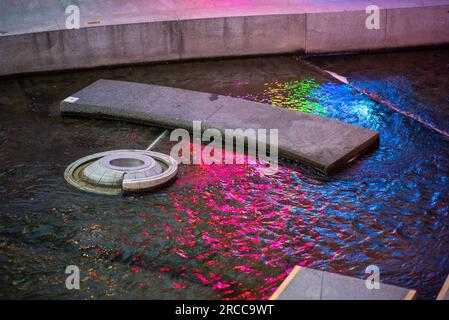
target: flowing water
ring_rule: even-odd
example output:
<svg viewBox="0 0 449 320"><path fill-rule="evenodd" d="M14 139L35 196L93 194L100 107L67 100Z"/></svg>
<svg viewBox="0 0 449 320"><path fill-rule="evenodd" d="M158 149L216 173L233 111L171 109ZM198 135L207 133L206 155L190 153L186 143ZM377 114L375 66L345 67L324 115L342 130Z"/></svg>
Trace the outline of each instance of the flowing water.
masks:
<svg viewBox="0 0 449 320"><path fill-rule="evenodd" d="M418 290L420 298L434 298L449 272L449 235L448 205L449 140L441 134L370 99L346 85L338 83L292 57L263 57L255 58L154 65L42 75L0 80L0 298L68 298L245 299L268 298L296 264L362 278L366 267L372 264L380 267L381 281ZM171 86L245 98L321 115L381 131L381 141L379 149L356 160L327 181L315 179L292 164L282 164L277 175L265 176L253 165L181 165L176 183L155 192L131 196L102 196L75 190L64 181L63 172L68 163L88 154L114 149L147 147L162 130L119 122L67 117L59 117L58 102L99 78L116 79ZM447 117L449 94L443 83L428 78L430 85L437 88L431 92L419 91L428 102L438 95L440 103L419 109L409 94L398 90L396 95L407 110L435 120L444 129L447 124L441 117ZM398 62L413 68L416 55L446 55L434 60L447 76L449 56L445 50L394 54ZM81 289L68 291L64 286L67 265L78 265L81 271ZM399 71L394 76L402 77L412 92L417 79ZM155 150L168 153L171 143L166 138ZM382 71L373 78L381 89ZM317 62L338 65L331 57ZM377 61L377 54L364 59Z"/></svg>

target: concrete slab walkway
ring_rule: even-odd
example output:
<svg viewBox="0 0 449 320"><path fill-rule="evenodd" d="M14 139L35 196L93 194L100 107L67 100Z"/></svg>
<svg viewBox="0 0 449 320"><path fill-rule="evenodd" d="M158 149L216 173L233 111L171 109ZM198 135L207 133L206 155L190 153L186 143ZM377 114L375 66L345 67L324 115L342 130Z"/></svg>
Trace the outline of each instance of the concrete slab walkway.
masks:
<svg viewBox="0 0 449 320"><path fill-rule="evenodd" d="M323 271L296 266L272 296L270 300L409 300L413 299L416 293L415 290L407 289L391 285L381 283L378 289L369 289L366 287L365 280Z"/></svg>
<svg viewBox="0 0 449 320"><path fill-rule="evenodd" d="M309 165L327 174L345 165L347 161L377 145L379 140L379 133L371 130L322 117L241 99L213 94L180 89L129 82L108 80L99 80L61 102L60 109L62 114L74 114L88 116L111 118L150 124L162 127L192 129L192 121L202 121L202 129L215 128L224 132L224 129L278 129L280 154Z"/></svg>
<svg viewBox="0 0 449 320"><path fill-rule="evenodd" d="M61 0L2 0L0 4L0 76L20 73L83 68L112 65L197 58L220 57L301 52L312 53L334 53L444 44L449 43L449 0L378 0L374 3L380 8L378 29L367 29L365 23L368 16L365 9L374 2L368 0L241 0L237 1L207 0L157 0L153 1L139 0L97 0L68 2ZM80 29L66 30L66 21L69 16L65 11L69 4L77 4L80 10Z"/></svg>

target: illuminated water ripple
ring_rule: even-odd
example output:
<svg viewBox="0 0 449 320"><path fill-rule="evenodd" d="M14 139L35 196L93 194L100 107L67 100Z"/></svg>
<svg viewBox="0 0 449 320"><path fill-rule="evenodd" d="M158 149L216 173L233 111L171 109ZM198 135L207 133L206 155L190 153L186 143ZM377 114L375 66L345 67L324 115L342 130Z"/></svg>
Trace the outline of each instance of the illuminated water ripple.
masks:
<svg viewBox="0 0 449 320"><path fill-rule="evenodd" d="M66 184L62 176L66 164L81 156L103 150L127 147L146 147L159 133L148 128L120 123L49 117L43 101L35 113L28 112L28 98L19 89L3 84L7 103L18 107L2 116L1 144L11 151L0 154L2 165L0 173L0 232L0 271L3 277L0 293L5 297L36 298L150 298L157 299L190 298L245 299L268 298L296 264L363 278L366 265L375 264L381 268L381 281L417 289L422 297L433 298L448 272L449 142L430 130L370 100L346 86L313 76L298 78L290 73L281 80L258 79L269 76L274 79L279 65L286 65L284 74L294 67L277 57L269 69L265 60L259 61L250 70L246 59L243 66L230 59L227 64L237 64L238 73L225 66L209 80L210 70L207 62L202 73L189 77L199 69L186 65L164 67L185 69L188 76L178 76L180 80L166 80L167 73L149 70L143 71L105 71L103 77L125 79L143 82L154 76L159 84L179 84L188 88L236 96L321 115L381 131L381 143L378 150L355 161L346 169L324 182L303 174L295 166L281 165L278 173L272 176L264 176L256 165L182 165L176 183L157 192L134 196L103 197L75 190ZM83 272L82 290L69 292L61 285L67 264L77 264ZM52 75L50 83L62 86L60 97L51 98L57 101L73 92L73 82L80 88L87 84L84 72L76 83L71 76ZM24 87L39 91L46 81L36 81ZM241 75L249 69L254 77ZM36 139L49 144L35 144ZM169 152L168 145L159 151Z"/></svg>

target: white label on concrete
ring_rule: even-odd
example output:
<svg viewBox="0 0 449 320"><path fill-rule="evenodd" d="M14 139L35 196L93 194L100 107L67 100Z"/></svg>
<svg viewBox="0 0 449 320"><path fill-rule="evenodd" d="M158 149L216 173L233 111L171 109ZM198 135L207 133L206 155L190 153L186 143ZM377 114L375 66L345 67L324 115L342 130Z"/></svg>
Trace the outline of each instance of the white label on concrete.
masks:
<svg viewBox="0 0 449 320"><path fill-rule="evenodd" d="M78 100L79 100L79 98L70 96L71 97L66 97L68 98L64 99L64 102L74 103L75 102Z"/></svg>

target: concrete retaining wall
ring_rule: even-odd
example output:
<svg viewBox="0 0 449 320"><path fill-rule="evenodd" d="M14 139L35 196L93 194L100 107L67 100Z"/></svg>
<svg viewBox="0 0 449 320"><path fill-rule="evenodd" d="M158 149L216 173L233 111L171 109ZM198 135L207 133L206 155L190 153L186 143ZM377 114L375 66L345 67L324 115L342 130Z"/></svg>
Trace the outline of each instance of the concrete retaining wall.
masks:
<svg viewBox="0 0 449 320"><path fill-rule="evenodd" d="M369 30L365 27L366 13L360 6L346 10L340 6L333 10L312 8L309 13L305 8L290 7L273 14L277 10L244 10L232 16L223 17L218 13L205 11L200 14L187 14L179 16L168 16L164 19L159 18L145 21L129 18L130 23L117 22L103 25L83 27L77 30L58 29L0 36L0 76L31 72L61 70L134 63L176 60L196 58L220 57L303 52L310 54L340 53L358 51L398 48L412 46L449 44L449 0L447 4L382 9L380 16L380 30Z"/></svg>

